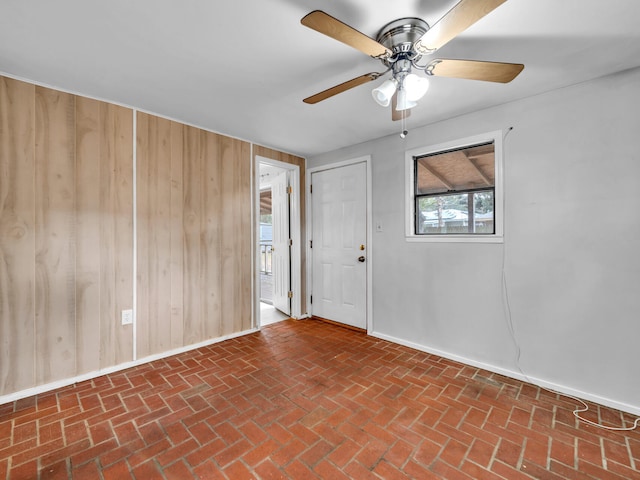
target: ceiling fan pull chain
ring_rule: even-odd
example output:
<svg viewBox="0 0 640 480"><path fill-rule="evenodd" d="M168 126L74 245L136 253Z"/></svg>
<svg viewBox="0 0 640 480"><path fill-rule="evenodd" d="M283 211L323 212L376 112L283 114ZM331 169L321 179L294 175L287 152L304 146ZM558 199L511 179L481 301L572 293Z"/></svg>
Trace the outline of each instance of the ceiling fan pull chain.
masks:
<svg viewBox="0 0 640 480"><path fill-rule="evenodd" d="M406 128L406 114L407 110L402 110L401 113L401 125L402 131L399 136L403 139L407 137L408 132Z"/></svg>

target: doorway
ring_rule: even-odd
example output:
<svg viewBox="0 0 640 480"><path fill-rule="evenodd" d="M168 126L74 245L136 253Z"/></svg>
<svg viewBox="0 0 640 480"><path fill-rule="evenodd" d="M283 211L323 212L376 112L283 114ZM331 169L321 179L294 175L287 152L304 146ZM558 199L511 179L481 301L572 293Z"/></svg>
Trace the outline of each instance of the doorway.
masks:
<svg viewBox="0 0 640 480"><path fill-rule="evenodd" d="M293 317L298 319L300 309L299 302L294 301L300 295L300 239L299 192L296 192L299 184L299 166L256 156L257 188L257 248L256 301L257 325L262 326Z"/></svg>
<svg viewBox="0 0 640 480"><path fill-rule="evenodd" d="M309 236L311 240L308 253L311 263L309 283L311 287L310 300L311 315L368 331L372 329L371 288L371 199L370 156L308 170L311 189L309 208Z"/></svg>

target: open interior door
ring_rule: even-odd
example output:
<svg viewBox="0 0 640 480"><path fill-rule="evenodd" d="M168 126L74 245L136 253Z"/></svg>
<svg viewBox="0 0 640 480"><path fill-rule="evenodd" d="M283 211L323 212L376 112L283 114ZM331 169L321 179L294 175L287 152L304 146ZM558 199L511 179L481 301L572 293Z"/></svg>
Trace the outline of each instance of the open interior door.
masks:
<svg viewBox="0 0 640 480"><path fill-rule="evenodd" d="M272 251L273 297L273 303L274 307L286 314L291 316L291 300L289 296L291 275L290 258L290 232L288 178L288 172L284 171L276 176L272 184L272 222L273 228Z"/></svg>

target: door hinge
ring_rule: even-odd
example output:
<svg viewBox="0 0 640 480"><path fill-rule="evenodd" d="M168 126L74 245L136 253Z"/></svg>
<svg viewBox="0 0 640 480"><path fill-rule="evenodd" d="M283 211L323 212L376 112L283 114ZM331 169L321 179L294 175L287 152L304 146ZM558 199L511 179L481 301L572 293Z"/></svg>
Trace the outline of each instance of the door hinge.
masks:
<svg viewBox="0 0 640 480"><path fill-rule="evenodd" d="M312 240L310 240L310 248L312 248Z"/></svg>
<svg viewBox="0 0 640 480"><path fill-rule="evenodd" d="M288 298L291 298L289 299L293 298L293 293L294 292L290 291L288 293Z"/></svg>
<svg viewBox="0 0 640 480"><path fill-rule="evenodd" d="M313 188L312 187L312 183L310 186L310 193L312 193Z"/></svg>
<svg viewBox="0 0 640 480"><path fill-rule="evenodd" d="M293 242L291 238L290 240L289 238L288 243L290 247L293 246Z"/></svg>
<svg viewBox="0 0 640 480"><path fill-rule="evenodd" d="M287 192L288 194L292 194L293 193L293 189L292 186L288 186L287 188Z"/></svg>
<svg viewBox="0 0 640 480"><path fill-rule="evenodd" d="M313 301L313 297L314 296L310 295L310 302L312 305Z"/></svg>

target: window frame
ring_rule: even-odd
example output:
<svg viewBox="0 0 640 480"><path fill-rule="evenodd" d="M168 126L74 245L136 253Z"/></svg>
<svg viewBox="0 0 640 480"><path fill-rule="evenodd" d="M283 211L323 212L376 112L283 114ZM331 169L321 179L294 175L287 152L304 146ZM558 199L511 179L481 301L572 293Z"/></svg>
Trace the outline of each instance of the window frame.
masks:
<svg viewBox="0 0 640 480"><path fill-rule="evenodd" d="M405 156L405 241L412 242L439 243L503 243L504 239L503 229L504 215L503 157L503 132L498 130L468 137L458 139L434 145L429 145L406 151ZM421 157L458 149L462 149L489 142L494 144L494 234L464 234L460 233L450 234L416 234L416 217L415 169L416 160Z"/></svg>

